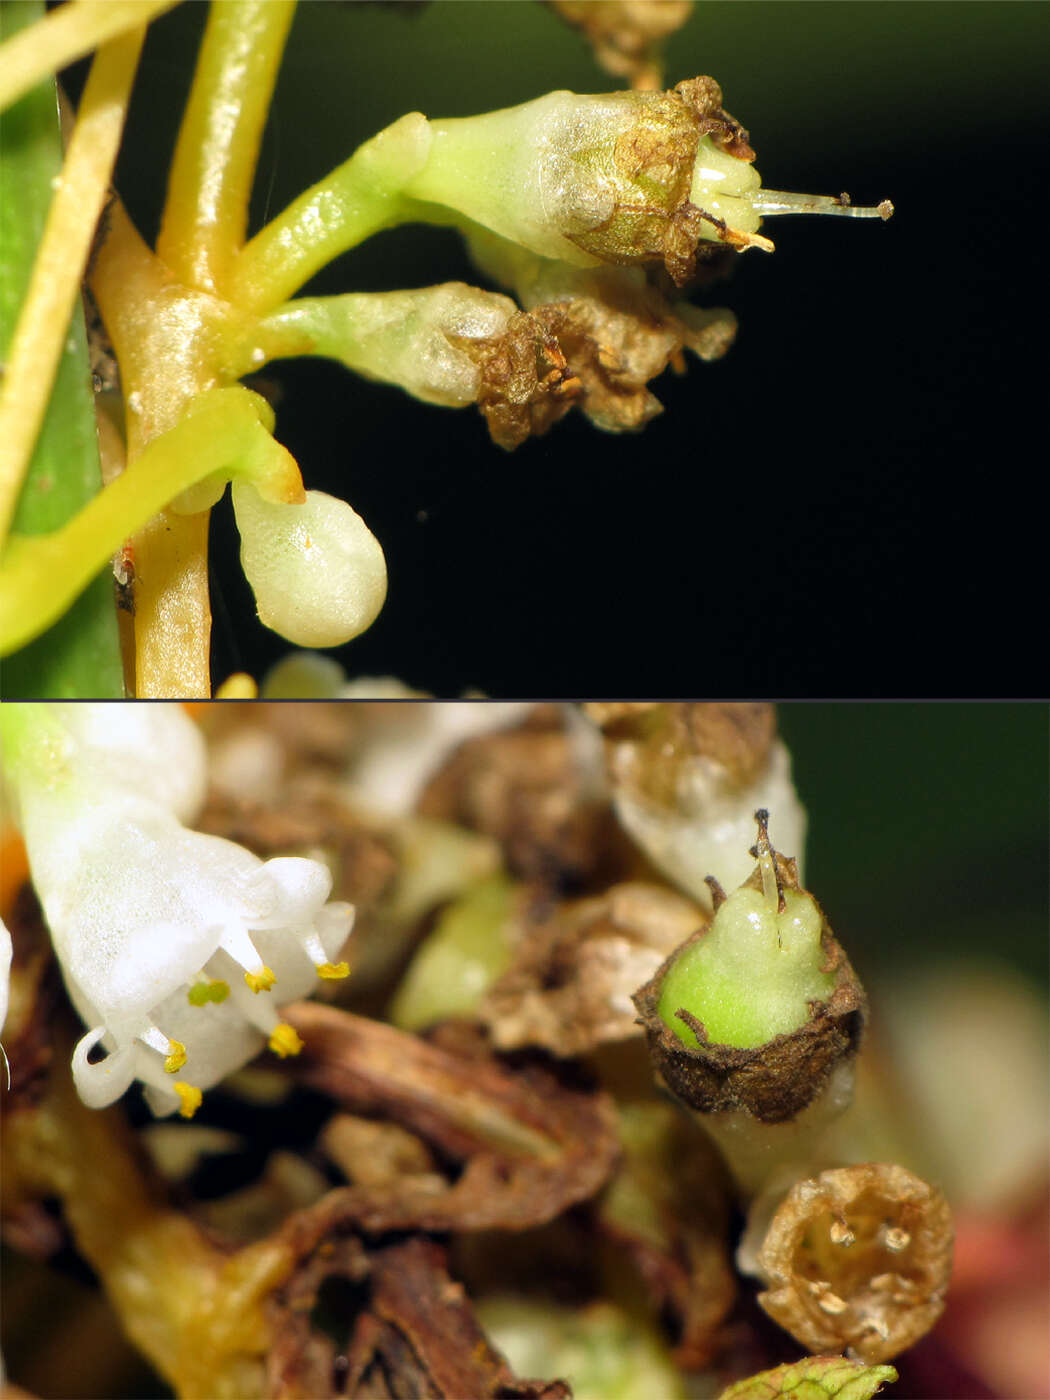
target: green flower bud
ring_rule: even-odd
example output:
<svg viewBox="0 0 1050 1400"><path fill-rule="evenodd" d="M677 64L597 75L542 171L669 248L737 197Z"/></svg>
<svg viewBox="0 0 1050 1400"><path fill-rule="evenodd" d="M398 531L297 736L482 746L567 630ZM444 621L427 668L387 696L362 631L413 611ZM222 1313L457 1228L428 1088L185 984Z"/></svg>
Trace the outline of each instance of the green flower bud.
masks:
<svg viewBox="0 0 1050 1400"><path fill-rule="evenodd" d="M794 1118L822 1092L834 1068L858 1049L865 1008L863 991L815 899L799 886L796 862L773 851L766 828L767 812L756 812L761 839L752 851L759 863L751 877L728 898L714 881L715 919L678 950L634 998L647 1032L655 1065L670 1087L691 1106L706 1113L742 1109L764 1122L775 1123Z"/></svg>
<svg viewBox="0 0 1050 1400"><path fill-rule="evenodd" d="M434 206L443 206L483 227L542 256L578 267L662 262L677 285L692 280L700 247L719 244L772 250L772 243L756 233L763 214L790 212L835 212L888 217L890 205L867 211L850 207L848 199L762 193L746 131L722 107L722 92L714 79L699 76L665 92L628 91L595 96L558 91L519 106L473 117L429 122L432 140L425 163L402 187L403 196L430 206L420 217L435 220Z"/></svg>

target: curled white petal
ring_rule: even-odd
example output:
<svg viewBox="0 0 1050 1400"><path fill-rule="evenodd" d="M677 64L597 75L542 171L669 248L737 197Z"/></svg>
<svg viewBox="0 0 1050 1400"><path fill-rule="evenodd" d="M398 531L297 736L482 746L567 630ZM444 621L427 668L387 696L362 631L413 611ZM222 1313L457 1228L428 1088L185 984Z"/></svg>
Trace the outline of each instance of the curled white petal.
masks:
<svg viewBox="0 0 1050 1400"><path fill-rule="evenodd" d="M2 919L0 919L0 1032L2 1032L6 1018L9 1000L10 980L10 971L12 959L12 942L10 933Z"/></svg>
<svg viewBox="0 0 1050 1400"><path fill-rule="evenodd" d="M252 879L252 888L266 891L265 902L253 927L257 929L279 927L288 924L303 907L321 908L331 892L332 873L318 861L296 857L276 857L266 862Z"/></svg>
<svg viewBox="0 0 1050 1400"><path fill-rule="evenodd" d="M364 522L347 503L322 492L310 491L302 506L266 502L249 483L233 483L233 501L241 542L241 564L255 595L259 617L265 625L299 646L326 647L339 645L362 633L376 618L386 597L387 577L383 550Z"/></svg>
<svg viewBox="0 0 1050 1400"><path fill-rule="evenodd" d="M107 1107L123 1095L136 1077L136 1048L130 1044L119 1050L110 1053L97 1063L90 1062L88 1056L106 1034L106 1028L102 1026L91 1030L78 1041L72 1056L72 1073L79 1096L88 1107L95 1108Z"/></svg>

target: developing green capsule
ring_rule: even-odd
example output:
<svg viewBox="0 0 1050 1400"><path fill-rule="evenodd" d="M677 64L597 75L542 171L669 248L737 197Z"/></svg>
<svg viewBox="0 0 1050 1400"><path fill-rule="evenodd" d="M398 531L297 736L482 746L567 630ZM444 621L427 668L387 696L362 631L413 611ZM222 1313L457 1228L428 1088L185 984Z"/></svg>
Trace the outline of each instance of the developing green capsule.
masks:
<svg viewBox="0 0 1050 1400"><path fill-rule="evenodd" d="M826 1000L836 984L822 942L823 916L809 892L784 887L763 821L757 855L763 886L760 890L744 885L722 901L706 934L681 952L663 979L658 1005L660 1018L684 1044L697 1047L697 1035L677 1013L681 1007L704 1026L709 1042L744 1048L762 1045L776 1036L796 1031L810 1019L810 1003Z"/></svg>
<svg viewBox="0 0 1050 1400"><path fill-rule="evenodd" d="M705 1114L741 1110L766 1123L790 1121L819 1096L837 1065L853 1056L859 1046L866 1007L863 990L816 901L799 885L796 863L773 850L767 831L768 812L758 811L759 842L751 851L758 861L754 874L729 897L712 881L716 912L710 926L695 933L634 997L658 1074L687 1104Z"/></svg>

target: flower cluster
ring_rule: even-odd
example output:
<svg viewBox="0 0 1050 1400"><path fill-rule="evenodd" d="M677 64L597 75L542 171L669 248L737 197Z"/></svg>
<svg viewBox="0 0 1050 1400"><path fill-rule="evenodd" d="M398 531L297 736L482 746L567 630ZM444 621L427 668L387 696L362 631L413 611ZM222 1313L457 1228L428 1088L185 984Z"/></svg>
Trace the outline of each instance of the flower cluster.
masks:
<svg viewBox="0 0 1050 1400"><path fill-rule="evenodd" d="M105 1107L140 1079L154 1113L192 1116L206 1090L252 1057L264 1042L282 1058L302 1047L293 1027L281 1021L274 1003L307 995L317 978L340 978L348 974L348 963L334 961L349 935L354 910L346 904L327 903L332 875L317 861L291 857L262 860L229 840L188 830L181 822L194 814L204 793L204 744L194 724L178 706L86 705L10 705L0 718L4 766L33 876L68 991L88 1029L73 1054L73 1075L81 1098L92 1107ZM99 1046L107 1053L97 1061L90 1057Z"/></svg>

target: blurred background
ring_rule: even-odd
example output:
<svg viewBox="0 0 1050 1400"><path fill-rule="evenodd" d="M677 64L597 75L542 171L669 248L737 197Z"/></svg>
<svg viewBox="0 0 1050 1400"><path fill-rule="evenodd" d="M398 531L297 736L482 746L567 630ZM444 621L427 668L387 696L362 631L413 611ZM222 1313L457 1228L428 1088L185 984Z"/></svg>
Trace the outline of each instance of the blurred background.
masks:
<svg viewBox="0 0 1050 1400"><path fill-rule="evenodd" d="M733 308L741 323L738 341L723 361L653 382L667 412L636 437L603 436L575 414L509 456L491 445L479 414L431 408L321 361L279 362L265 372L280 394L277 432L299 459L307 484L348 497L382 541L390 571L390 596L379 622L339 657L353 674L389 674L443 696L474 686L491 695L654 693L999 696L1045 692L1044 650L1027 626L1041 592L1043 542L1028 483L1040 440L1032 364L1039 324L1031 305L1043 281L1038 200L1050 124L1044 99L1050 16L1047 6L1005 3L700 3L668 47L667 83L709 72L722 83L727 108L748 127L767 186L896 203L890 223L792 218L768 223L778 251L741 258L731 278L696 299ZM307 3L297 13L264 143L256 190L256 226L402 112L459 116L524 101L555 88L602 92L618 85L596 66L584 41L540 4L439 0L427 6ZM120 193L151 238L206 8L188 4L152 25L117 176ZM386 290L477 277L454 234L414 226L382 234L326 269L309 291ZM256 622L228 502L214 514L216 680L242 666L258 676L287 646Z"/></svg>

